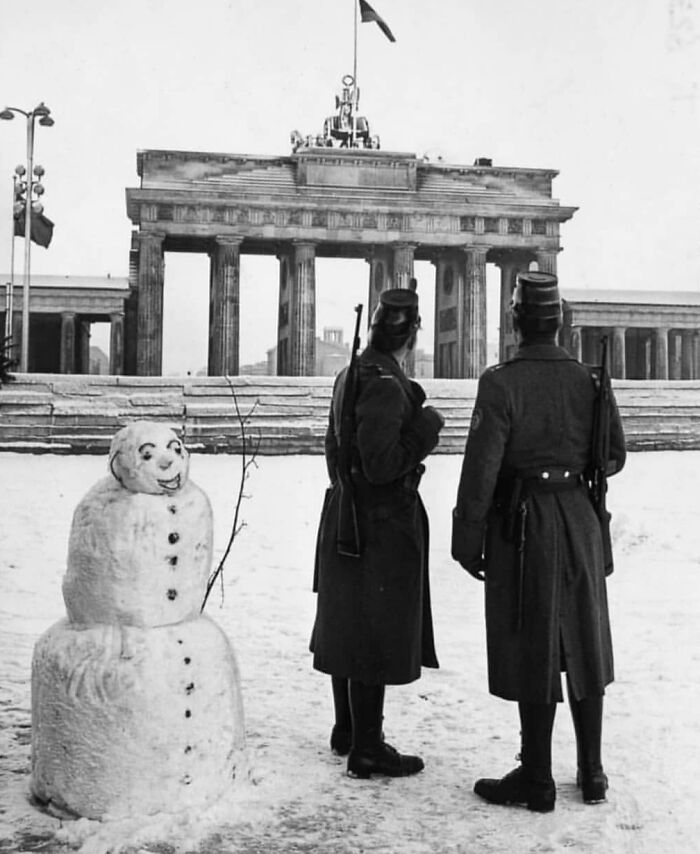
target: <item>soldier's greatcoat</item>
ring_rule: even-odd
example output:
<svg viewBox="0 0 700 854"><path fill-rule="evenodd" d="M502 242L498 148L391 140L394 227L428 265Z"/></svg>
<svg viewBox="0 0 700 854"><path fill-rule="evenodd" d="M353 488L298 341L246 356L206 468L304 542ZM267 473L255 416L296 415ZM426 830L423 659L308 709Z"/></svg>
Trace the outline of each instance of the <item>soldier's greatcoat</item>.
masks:
<svg viewBox="0 0 700 854"><path fill-rule="evenodd" d="M359 357L352 458L354 484L362 553L360 559L337 554L337 531L339 488L337 470L340 411L347 368L340 373L335 383L325 446L326 460L331 483L324 504L318 536L314 590L318 593L316 618L311 640L314 667L322 672L371 684L404 684L419 678L421 666L438 667L434 646L428 574L428 520L417 489L422 461L436 445L441 424L435 411L424 407L425 395L420 385L408 379L394 358L368 347Z"/></svg>
<svg viewBox="0 0 700 854"><path fill-rule="evenodd" d="M576 699L602 694L613 677L613 658L600 527L584 483L562 492L533 492L526 500L525 546L522 577L520 582L518 539L508 527L507 504L495 499L496 484L511 483L513 477L548 471L568 472L574 478L589 465L595 389L590 369L553 344L521 346L512 360L487 369L480 379L458 490L453 531L453 555L465 564L477 564L484 545L485 597L489 690L506 699L543 704L562 700L561 671L567 670ZM625 444L620 418L613 397L610 427L610 475L621 469L625 460Z"/></svg>

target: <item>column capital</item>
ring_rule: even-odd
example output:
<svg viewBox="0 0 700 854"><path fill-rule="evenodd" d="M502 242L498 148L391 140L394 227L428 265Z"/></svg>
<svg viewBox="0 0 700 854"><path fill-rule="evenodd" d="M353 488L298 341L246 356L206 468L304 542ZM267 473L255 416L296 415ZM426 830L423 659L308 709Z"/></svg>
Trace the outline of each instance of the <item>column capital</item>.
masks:
<svg viewBox="0 0 700 854"><path fill-rule="evenodd" d="M511 266L521 267L528 264L535 259L534 252L521 249L512 249L504 248L502 249L493 249L489 260L502 270Z"/></svg>
<svg viewBox="0 0 700 854"><path fill-rule="evenodd" d="M316 258L316 248L319 244L312 240L292 240L292 246L294 249L294 257L297 261L305 259L309 261Z"/></svg>
<svg viewBox="0 0 700 854"><path fill-rule="evenodd" d="M484 259L484 262L488 253L492 247L469 244L467 244L457 247L465 254Z"/></svg>
<svg viewBox="0 0 700 854"><path fill-rule="evenodd" d="M242 235L215 235L214 239L215 245L239 247L244 239Z"/></svg>
<svg viewBox="0 0 700 854"><path fill-rule="evenodd" d="M133 234L133 236L140 245L144 243L162 243L166 237L165 232L155 231L138 231Z"/></svg>

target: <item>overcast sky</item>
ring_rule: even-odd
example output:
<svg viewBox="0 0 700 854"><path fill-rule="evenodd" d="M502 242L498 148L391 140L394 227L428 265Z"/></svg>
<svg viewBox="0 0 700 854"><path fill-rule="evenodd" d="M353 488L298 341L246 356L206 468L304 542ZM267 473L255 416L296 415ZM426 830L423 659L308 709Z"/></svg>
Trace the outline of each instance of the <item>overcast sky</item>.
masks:
<svg viewBox="0 0 700 854"><path fill-rule="evenodd" d="M470 165L477 156L491 157L495 165L559 169L553 193L563 203L580 209L562 228L559 272L563 287L700 289L700 0L374 0L373 6L392 29L397 41L391 44L374 23L360 24L358 70L362 108L384 149L443 157L446 162ZM342 75L353 71L353 0L31 0L3 0L0 104L30 109L43 100L51 108L56 126L37 129L35 159L45 167L45 213L57 224L49 250L33 246L32 267L36 273L127 276L131 225L125 210L125 187L138 186L136 152L147 148L280 155L290 154L289 132L316 133L332 110ZM165 371L195 369L206 363L207 259L170 253L166 257ZM242 271L242 362L260 359L275 340L277 261L244 259ZM366 298L367 265L327 261L318 267L318 325L352 325L352 305ZM12 171L25 157L26 125L18 120L0 123L0 188L6 186L6 205L0 201L0 270L10 271ZM431 306L434 269L425 262L416 269L425 309ZM425 349L432 350L430 312L425 310ZM16 273L22 273L22 240L17 241Z"/></svg>

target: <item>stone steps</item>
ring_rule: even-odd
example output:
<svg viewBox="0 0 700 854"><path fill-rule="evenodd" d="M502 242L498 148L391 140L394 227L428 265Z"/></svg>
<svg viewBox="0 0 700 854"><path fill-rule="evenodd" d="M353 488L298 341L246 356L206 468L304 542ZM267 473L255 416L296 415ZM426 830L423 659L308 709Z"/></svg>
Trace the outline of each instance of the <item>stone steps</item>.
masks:
<svg viewBox="0 0 700 854"><path fill-rule="evenodd" d="M236 397L224 377L119 377L37 374L25 374L0 389L0 450L32 452L106 453L112 436L122 425L137 419L158 420L182 432L188 445L197 451L239 453L244 445L236 403L251 442L259 442L259 455L322 454L333 380L329 377L302 378L254 376L230 378ZM700 381L615 381L614 386L630 450L667 450L700 449ZM477 380L421 380L430 402L441 410L447 419L436 453L462 453L477 387Z"/></svg>

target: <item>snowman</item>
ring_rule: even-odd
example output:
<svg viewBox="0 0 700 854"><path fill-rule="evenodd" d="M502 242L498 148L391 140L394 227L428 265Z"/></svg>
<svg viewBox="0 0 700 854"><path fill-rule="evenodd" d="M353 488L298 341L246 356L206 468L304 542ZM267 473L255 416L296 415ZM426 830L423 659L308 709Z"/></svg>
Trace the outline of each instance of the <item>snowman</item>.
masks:
<svg viewBox="0 0 700 854"><path fill-rule="evenodd" d="M189 455L177 435L164 425L142 421L129 424L115 435L109 453L109 475L97 482L76 507L71 528L63 592L67 616L46 630L35 646L32 667L32 794L57 814L99 818L171 813L208 806L227 792L244 763L244 721L238 669L229 639L213 620L201 613L212 556L212 511L206 494L188 479Z"/></svg>

